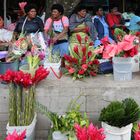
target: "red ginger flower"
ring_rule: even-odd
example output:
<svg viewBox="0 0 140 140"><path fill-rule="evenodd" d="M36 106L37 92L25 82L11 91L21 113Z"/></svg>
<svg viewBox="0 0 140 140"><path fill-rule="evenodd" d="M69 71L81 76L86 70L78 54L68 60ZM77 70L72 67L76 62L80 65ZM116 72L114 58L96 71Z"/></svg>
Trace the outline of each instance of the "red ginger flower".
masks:
<svg viewBox="0 0 140 140"><path fill-rule="evenodd" d="M83 56L87 55L86 54L86 47L82 47Z"/></svg>
<svg viewBox="0 0 140 140"><path fill-rule="evenodd" d="M49 75L49 71L42 66L41 66L36 70L35 75L32 80L34 84L37 84L44 79Z"/></svg>
<svg viewBox="0 0 140 140"><path fill-rule="evenodd" d="M0 78L4 81L8 83L9 83L13 81L15 76L15 72L9 69L8 69L5 74L1 75Z"/></svg>
<svg viewBox="0 0 140 140"><path fill-rule="evenodd" d="M72 74L76 71L75 70L74 68L69 68L69 70L68 70L70 74Z"/></svg>
<svg viewBox="0 0 140 140"><path fill-rule="evenodd" d="M74 127L76 131L76 135L78 139L79 140L104 140L105 139L105 135L103 133L103 129L101 128L102 129L98 129L94 126L93 126L92 122L88 127L81 127L80 125L76 124L75 123Z"/></svg>
<svg viewBox="0 0 140 140"><path fill-rule="evenodd" d="M79 52L77 44L76 47L75 45L73 49L76 54L80 53Z"/></svg>
<svg viewBox="0 0 140 140"><path fill-rule="evenodd" d="M8 134L8 135L5 140L24 140L26 134L26 130L24 130L19 136L15 130L12 134Z"/></svg>
<svg viewBox="0 0 140 140"><path fill-rule="evenodd" d="M86 71L82 69L81 68L78 72L79 75L83 75L85 72Z"/></svg>
<svg viewBox="0 0 140 140"><path fill-rule="evenodd" d="M88 67L88 65L87 64L83 64L82 67L83 70L86 71Z"/></svg>
<svg viewBox="0 0 140 140"><path fill-rule="evenodd" d="M80 35L78 34L76 34L76 37L80 44L82 43L82 39Z"/></svg>

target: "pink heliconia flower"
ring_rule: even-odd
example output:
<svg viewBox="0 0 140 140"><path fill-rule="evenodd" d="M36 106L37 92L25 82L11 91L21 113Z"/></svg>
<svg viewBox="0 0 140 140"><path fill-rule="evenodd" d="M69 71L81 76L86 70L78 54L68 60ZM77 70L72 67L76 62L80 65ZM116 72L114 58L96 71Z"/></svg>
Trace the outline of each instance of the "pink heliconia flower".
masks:
<svg viewBox="0 0 140 140"><path fill-rule="evenodd" d="M136 37L133 35L125 35L125 36L122 41L121 44L122 42L123 50L126 51L127 51L133 48L134 46L134 41Z"/></svg>
<svg viewBox="0 0 140 140"><path fill-rule="evenodd" d="M19 6L22 11L24 11L24 8L27 4L27 2L21 2L20 1Z"/></svg>
<svg viewBox="0 0 140 140"><path fill-rule="evenodd" d="M94 50L95 55L96 54L100 54L103 53L104 47L102 44L99 48Z"/></svg>
<svg viewBox="0 0 140 140"><path fill-rule="evenodd" d="M108 37L107 36L101 39L101 43L105 46L109 44L110 44Z"/></svg>
<svg viewBox="0 0 140 140"><path fill-rule="evenodd" d="M19 136L16 131L16 129L12 134L8 134L8 135L5 140L24 140L24 139L26 135L26 130L24 130Z"/></svg>

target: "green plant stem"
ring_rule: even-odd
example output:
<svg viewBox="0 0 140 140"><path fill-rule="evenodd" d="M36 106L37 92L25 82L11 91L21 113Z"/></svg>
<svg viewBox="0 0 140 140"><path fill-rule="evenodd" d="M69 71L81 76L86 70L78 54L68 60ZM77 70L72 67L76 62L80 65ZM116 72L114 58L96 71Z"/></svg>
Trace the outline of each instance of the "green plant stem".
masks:
<svg viewBox="0 0 140 140"><path fill-rule="evenodd" d="M22 87L18 85L17 86L17 126L23 125L20 123L22 123L21 121L22 117L21 119L22 107Z"/></svg>
<svg viewBox="0 0 140 140"><path fill-rule="evenodd" d="M10 83L9 86L9 125L12 126L16 126L17 125L16 122L17 118L16 109L17 111L16 104L16 87L14 83Z"/></svg>

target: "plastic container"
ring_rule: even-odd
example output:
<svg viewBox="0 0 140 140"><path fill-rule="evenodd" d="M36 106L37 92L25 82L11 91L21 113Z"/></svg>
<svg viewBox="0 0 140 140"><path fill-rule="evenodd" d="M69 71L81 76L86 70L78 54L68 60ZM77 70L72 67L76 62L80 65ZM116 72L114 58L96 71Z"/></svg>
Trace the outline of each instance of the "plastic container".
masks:
<svg viewBox="0 0 140 140"><path fill-rule="evenodd" d="M5 62L0 62L0 74L4 74L8 69L15 71L17 71L19 68L19 60L15 60L17 61Z"/></svg>
<svg viewBox="0 0 140 140"><path fill-rule="evenodd" d="M140 53L136 55L132 58L132 72L138 72L140 69Z"/></svg>
<svg viewBox="0 0 140 140"><path fill-rule="evenodd" d="M132 78L132 58L130 57L126 58L122 57L114 57L113 60L113 70L114 80L121 81L127 80L131 80Z"/></svg>
<svg viewBox="0 0 140 140"><path fill-rule="evenodd" d="M9 132L11 134L16 130L18 134L22 133L26 128L26 136L25 140L35 140L35 128L37 120L37 115L36 112L33 120L31 124L27 126L9 126L9 122L7 125L6 130L7 128L7 134L6 132L7 136Z"/></svg>
<svg viewBox="0 0 140 140"><path fill-rule="evenodd" d="M60 68L61 62L57 63L44 63L44 67L48 69L50 72L47 78L48 79L56 79L56 74L59 78L60 72Z"/></svg>
<svg viewBox="0 0 140 140"><path fill-rule="evenodd" d="M104 132L106 136L105 140L131 140L131 136L132 124L130 124L124 127L120 128L114 127L107 124L103 122L102 123L102 127L104 130Z"/></svg>
<svg viewBox="0 0 140 140"><path fill-rule="evenodd" d="M68 140L67 136L64 134L63 134L59 131L54 131L52 134L52 140Z"/></svg>

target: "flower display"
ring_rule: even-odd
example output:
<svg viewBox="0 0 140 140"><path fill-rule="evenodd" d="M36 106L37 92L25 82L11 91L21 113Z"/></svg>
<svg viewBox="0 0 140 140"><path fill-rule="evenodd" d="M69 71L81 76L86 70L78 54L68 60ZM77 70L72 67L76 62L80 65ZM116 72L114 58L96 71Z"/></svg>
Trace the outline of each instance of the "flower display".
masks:
<svg viewBox="0 0 140 140"><path fill-rule="evenodd" d="M70 46L70 55L65 54L64 57L66 61L65 70L65 74L70 75L72 75L74 80L78 78L83 78L90 75L91 76L96 76L96 74L98 71L98 67L99 63L97 59L95 59L95 55L96 56L94 52L93 43L88 41L87 37L85 37L86 44L85 42L85 44L81 44L81 36L78 34L76 35L77 39L78 40L80 45L75 45L72 49Z"/></svg>
<svg viewBox="0 0 140 140"><path fill-rule="evenodd" d="M20 134L17 133L16 130L11 134L8 134L8 135L5 140L24 140L24 139L26 135L26 130L25 130Z"/></svg>
<svg viewBox="0 0 140 140"><path fill-rule="evenodd" d="M78 124L75 124L74 129L75 127L76 135L78 140L104 140L105 138L105 136L103 132L104 132L103 128L99 129L97 128L91 123L87 128L86 126L82 127Z"/></svg>
<svg viewBox="0 0 140 140"><path fill-rule="evenodd" d="M40 66L35 72L34 76L29 73L25 73L21 71L17 71L7 70L5 74L1 75L0 74L0 79L3 81L7 82L7 83L9 86L9 125L12 126L24 126L29 125L32 121L34 117L35 112L34 111L35 93L35 88L37 84L48 76L49 72L49 71L42 66Z"/></svg>
<svg viewBox="0 0 140 140"><path fill-rule="evenodd" d="M101 46L94 51L97 54L103 55L102 56L103 59L107 59L111 58L115 56L124 57L131 57L135 56L138 52L138 48L139 42L138 38L135 35L131 34L126 35L128 34L124 35L122 38L122 35L117 43L110 44L108 38L106 37L101 40L102 44Z"/></svg>

